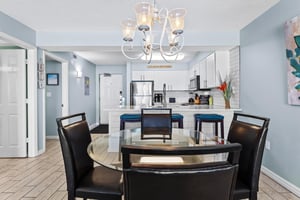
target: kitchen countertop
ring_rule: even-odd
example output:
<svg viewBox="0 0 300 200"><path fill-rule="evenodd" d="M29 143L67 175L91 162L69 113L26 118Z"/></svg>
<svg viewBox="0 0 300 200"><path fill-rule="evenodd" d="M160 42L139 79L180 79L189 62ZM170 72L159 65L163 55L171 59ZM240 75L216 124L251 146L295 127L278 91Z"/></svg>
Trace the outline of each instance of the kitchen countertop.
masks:
<svg viewBox="0 0 300 200"><path fill-rule="evenodd" d="M235 108L227 109L226 110L224 106L212 105L195 105L197 104L191 105L172 104L169 104L165 107L167 108L171 108L176 111L185 111L200 110L198 109L205 110L217 110L215 111L222 110L222 111L227 110L239 111L242 109ZM135 110L139 110L142 108L162 108L164 107L159 105L155 105L151 107L135 106L129 106L113 107L109 107L104 110L111 111L118 111Z"/></svg>

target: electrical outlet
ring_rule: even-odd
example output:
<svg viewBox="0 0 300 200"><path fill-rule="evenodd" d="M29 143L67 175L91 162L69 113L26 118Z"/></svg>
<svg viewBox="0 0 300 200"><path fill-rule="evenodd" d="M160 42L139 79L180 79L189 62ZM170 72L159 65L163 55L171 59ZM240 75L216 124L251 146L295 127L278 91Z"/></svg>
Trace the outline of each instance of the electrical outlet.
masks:
<svg viewBox="0 0 300 200"><path fill-rule="evenodd" d="M267 139L265 148L268 150L272 149L271 148L270 140L269 142Z"/></svg>

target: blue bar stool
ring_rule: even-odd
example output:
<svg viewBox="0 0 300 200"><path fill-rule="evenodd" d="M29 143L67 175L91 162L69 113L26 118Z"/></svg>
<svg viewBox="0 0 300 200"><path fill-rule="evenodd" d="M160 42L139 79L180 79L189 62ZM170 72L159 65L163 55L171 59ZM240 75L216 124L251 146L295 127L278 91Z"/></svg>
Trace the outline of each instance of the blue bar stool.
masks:
<svg viewBox="0 0 300 200"><path fill-rule="evenodd" d="M183 115L177 113L173 113L171 118L172 120L172 122L174 122L178 123L178 128L183 128Z"/></svg>
<svg viewBox="0 0 300 200"><path fill-rule="evenodd" d="M199 131L202 131L202 122L210 123L214 123L215 125L215 136L218 136L218 125L220 122L221 134L221 138L225 139L224 138L224 117L223 115L215 114L194 114L195 122L195 131L198 131L198 123L199 125Z"/></svg>
<svg viewBox="0 0 300 200"><path fill-rule="evenodd" d="M140 122L141 120L141 115L139 114L122 114L120 117L120 130L124 130L125 128L125 123L127 122L131 123L129 122ZM183 128L183 115L175 113L173 113L171 119L172 117L172 122L178 123L178 128Z"/></svg>
<svg viewBox="0 0 300 200"><path fill-rule="evenodd" d="M125 123L130 122L128 123L133 122L141 122L141 114L122 114L120 117L120 130L124 130L125 128Z"/></svg>

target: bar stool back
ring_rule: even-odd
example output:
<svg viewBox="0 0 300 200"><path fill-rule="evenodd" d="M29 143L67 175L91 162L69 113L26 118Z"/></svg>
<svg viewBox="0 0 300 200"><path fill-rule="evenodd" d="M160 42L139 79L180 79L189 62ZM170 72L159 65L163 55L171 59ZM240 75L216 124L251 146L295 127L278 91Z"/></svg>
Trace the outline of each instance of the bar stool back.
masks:
<svg viewBox="0 0 300 200"><path fill-rule="evenodd" d="M203 122L208 123L214 123L215 127L215 136L218 136L218 124L220 123L221 134L221 138L225 139L224 138L224 117L223 115L215 114L196 114L194 115L195 123L195 131L202 131L202 124ZM199 130L198 127L198 123L199 125Z"/></svg>

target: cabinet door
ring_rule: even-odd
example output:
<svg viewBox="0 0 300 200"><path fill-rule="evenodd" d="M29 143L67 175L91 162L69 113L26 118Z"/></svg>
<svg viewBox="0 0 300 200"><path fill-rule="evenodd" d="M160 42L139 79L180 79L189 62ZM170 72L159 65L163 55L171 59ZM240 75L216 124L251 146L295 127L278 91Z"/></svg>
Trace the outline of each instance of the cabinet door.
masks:
<svg viewBox="0 0 300 200"><path fill-rule="evenodd" d="M207 60L205 59L203 60L201 60L199 64L199 68L200 80L200 88L207 88L207 69L206 71Z"/></svg>
<svg viewBox="0 0 300 200"><path fill-rule="evenodd" d="M144 76L144 72L142 71L132 71L132 80L143 80Z"/></svg>
<svg viewBox="0 0 300 200"><path fill-rule="evenodd" d="M216 51L216 86L219 86L221 84L220 79L224 80L229 73L229 69L230 61L229 56L229 51Z"/></svg>
<svg viewBox="0 0 300 200"><path fill-rule="evenodd" d="M166 75L161 71L153 71L154 88L154 90L163 90L163 85L164 83L168 84L165 81L165 77Z"/></svg>
<svg viewBox="0 0 300 200"><path fill-rule="evenodd" d="M189 80L188 71L182 70L178 71L173 71L168 73L167 76L169 77L168 81L169 85L169 90L187 90L188 88Z"/></svg>
<svg viewBox="0 0 300 200"><path fill-rule="evenodd" d="M216 70L215 59L215 55L214 53L210 55L207 58L207 87L208 88L216 87Z"/></svg>
<svg viewBox="0 0 300 200"><path fill-rule="evenodd" d="M132 74L132 80L153 80L153 71L133 71Z"/></svg>

